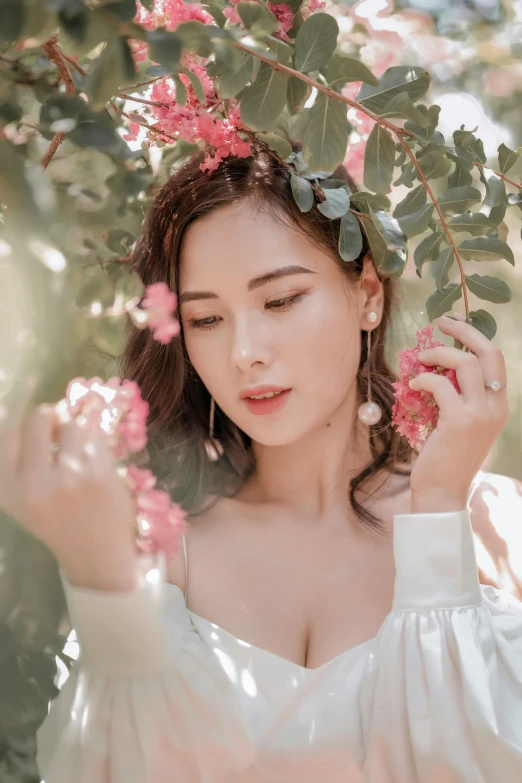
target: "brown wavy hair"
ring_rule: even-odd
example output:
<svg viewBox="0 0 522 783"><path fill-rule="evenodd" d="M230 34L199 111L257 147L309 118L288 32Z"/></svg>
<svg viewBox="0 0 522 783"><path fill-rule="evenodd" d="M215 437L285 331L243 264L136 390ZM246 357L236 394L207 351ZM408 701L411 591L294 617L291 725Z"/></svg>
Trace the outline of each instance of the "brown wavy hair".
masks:
<svg viewBox="0 0 522 783"><path fill-rule="evenodd" d="M149 438L145 460L158 477L159 483L191 516L206 510L221 496L233 496L255 468L250 438L216 406L215 435L224 446L224 456L215 464L208 460L204 443L208 436L210 396L191 363L185 347L183 332L166 347L153 339L150 330L139 330L129 322L129 333L122 359L121 375L139 383L143 397L150 405L148 424ZM180 248L187 227L196 220L224 206L245 199L274 219L300 230L315 244L328 251L350 281L355 284L362 273L364 256L370 251L366 239L359 257L354 262L345 263L338 254L339 220L329 220L317 208L317 201L309 212L301 213L291 194L289 168L263 148L256 148L249 158L227 157L212 174L201 172L202 153L190 158L159 190L130 259L145 285L163 281L178 294ZM368 361L366 331L361 331L362 347L358 378L358 392L364 400L370 372L373 398L380 406L384 415L379 423L369 428L372 462L351 480L347 489L353 511L361 523L380 532L385 532L380 519L358 502L355 494L371 476L384 469L402 475L409 475L400 467L410 463L415 454L405 439L398 435L391 423L395 375L385 360L385 337L396 300L396 282L381 276L385 303L380 324L372 333L372 345ZM356 192L358 187L345 168L339 167L333 176L345 180L351 191Z"/></svg>

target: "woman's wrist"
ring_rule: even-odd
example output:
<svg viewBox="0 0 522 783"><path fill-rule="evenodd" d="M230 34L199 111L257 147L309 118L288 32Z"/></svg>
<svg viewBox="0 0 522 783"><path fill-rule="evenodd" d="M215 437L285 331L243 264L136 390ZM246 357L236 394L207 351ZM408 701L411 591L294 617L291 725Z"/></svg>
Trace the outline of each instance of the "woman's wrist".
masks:
<svg viewBox="0 0 522 783"><path fill-rule="evenodd" d="M139 582L139 557L137 553L129 553L129 557L118 556L110 560L104 557L93 563L81 562L70 563L62 561L61 566L62 573L70 585L77 588L107 592L113 592L130 593L137 589Z"/></svg>
<svg viewBox="0 0 522 783"><path fill-rule="evenodd" d="M457 512L466 510L467 506L467 497L450 497L441 491L435 495L423 495L411 493L411 514L436 513L442 513Z"/></svg>

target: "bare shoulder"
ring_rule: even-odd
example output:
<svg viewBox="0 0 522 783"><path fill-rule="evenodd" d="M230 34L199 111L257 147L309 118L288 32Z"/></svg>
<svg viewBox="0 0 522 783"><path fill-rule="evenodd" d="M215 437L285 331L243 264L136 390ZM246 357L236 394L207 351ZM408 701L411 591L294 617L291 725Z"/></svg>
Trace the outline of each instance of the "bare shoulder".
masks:
<svg viewBox="0 0 522 783"><path fill-rule="evenodd" d="M522 481L516 478L496 473L487 473L478 485L470 501L470 515L475 541L480 580L484 584L488 584L510 592L522 601L522 551L520 545L520 537L522 533Z"/></svg>
<svg viewBox="0 0 522 783"><path fill-rule="evenodd" d="M199 550L201 542L207 542L207 549L214 526L223 519L224 508L227 504L226 498L217 499L209 498L205 505L208 509L200 513L187 517L185 536L187 550L192 551L196 542ZM179 550L167 561L167 581L171 584L178 586L185 594L186 590L186 578L184 550L182 541L180 541Z"/></svg>

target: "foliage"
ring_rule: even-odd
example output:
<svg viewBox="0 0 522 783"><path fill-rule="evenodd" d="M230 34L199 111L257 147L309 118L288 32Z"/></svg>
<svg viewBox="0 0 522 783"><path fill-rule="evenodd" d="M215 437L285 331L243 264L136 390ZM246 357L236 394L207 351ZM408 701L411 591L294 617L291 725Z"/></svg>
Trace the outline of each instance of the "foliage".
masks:
<svg viewBox="0 0 522 783"><path fill-rule="evenodd" d="M19 401L20 385L35 380L34 401L59 399L79 360L96 351L111 359L121 354L129 311L140 300L144 287L127 260L156 188L194 150L206 150L205 169L211 171L228 154L249 155L253 141L262 142L291 174L292 193L301 211L317 208L329 219L340 220L339 254L347 264L357 258L365 235L380 273L398 280L407 268L409 239L421 238L413 256L418 279L430 273L434 285L426 304L430 322L462 301L467 319L491 339L498 326L486 303L507 303L513 298L508 284L496 275L468 270L498 259L514 266L514 254L500 231L507 213L521 210L522 150L500 145L495 162L487 161L479 128L456 127L449 142L439 128L439 106L429 100L431 75L419 64L392 64L377 75L360 56L365 29L356 29L348 41L338 22L344 12L336 6L327 14L316 0L289 0L288 4L210 0L202 5L181 0L75 0L0 0L0 257L17 271L27 316L26 338L18 366L18 383L11 378L5 401L8 410ZM34 567L38 566L40 593L17 591L2 576L0 627L6 645L0 685L8 719L0 723L0 779L36 781L33 731L46 714L42 694L53 695L54 659L60 645L63 608L55 566L35 543L25 576L34 587ZM368 125L361 190L353 192L331 174L347 158L357 129L354 114ZM0 520L2 558L21 534L9 520ZM35 688L9 689L10 683L33 666ZM402 185L408 193L392 210L390 194ZM302 141L302 151L293 152L290 140ZM44 602L41 585L54 586Z"/></svg>

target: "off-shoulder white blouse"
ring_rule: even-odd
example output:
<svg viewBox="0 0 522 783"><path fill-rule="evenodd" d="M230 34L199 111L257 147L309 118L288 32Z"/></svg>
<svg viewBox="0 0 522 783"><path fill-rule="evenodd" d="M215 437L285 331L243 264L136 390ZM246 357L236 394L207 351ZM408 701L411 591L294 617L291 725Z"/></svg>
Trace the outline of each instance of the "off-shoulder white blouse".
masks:
<svg viewBox="0 0 522 783"><path fill-rule="evenodd" d="M307 669L245 642L187 609L182 589L165 583L162 570L150 570L134 594L117 594L74 588L64 580L70 614L82 651L38 735L38 764L45 783L517 783L522 780L522 604L508 593L478 583L476 555L468 509L451 513L395 515L393 533L395 576L393 607L375 637L350 649L316 669Z"/></svg>

